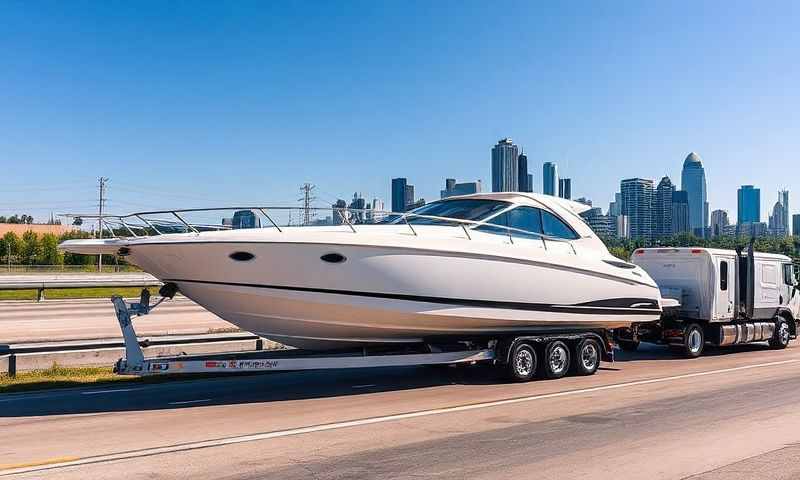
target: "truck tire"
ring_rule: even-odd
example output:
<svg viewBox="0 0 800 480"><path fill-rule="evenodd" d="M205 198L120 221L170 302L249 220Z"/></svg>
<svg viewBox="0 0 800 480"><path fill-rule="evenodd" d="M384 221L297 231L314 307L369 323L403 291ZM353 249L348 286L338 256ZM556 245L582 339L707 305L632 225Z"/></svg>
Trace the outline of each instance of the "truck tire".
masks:
<svg viewBox="0 0 800 480"><path fill-rule="evenodd" d="M640 344L640 340L618 340L617 343L622 350L626 352L634 352L638 350Z"/></svg>
<svg viewBox="0 0 800 480"><path fill-rule="evenodd" d="M514 347L509 357L509 361L505 367L507 377L512 381L517 382L526 382L531 380L535 375L538 366L536 350L529 343L521 342Z"/></svg>
<svg viewBox="0 0 800 480"><path fill-rule="evenodd" d="M574 358L572 364L572 369L573 373L579 376L587 376L592 375L596 372L600 365L601 354L600 345L598 341L592 338L585 338L577 343L575 347Z"/></svg>
<svg viewBox="0 0 800 480"><path fill-rule="evenodd" d="M705 341L703 328L699 324L693 323L686 326L684 330L683 341L683 345L674 345L670 347L671 350L687 358L696 358L702 355Z"/></svg>
<svg viewBox="0 0 800 480"><path fill-rule="evenodd" d="M786 319L780 316L776 320L776 326L773 338L769 342L770 347L777 350L784 349L788 346L790 339L790 328Z"/></svg>
<svg viewBox="0 0 800 480"><path fill-rule="evenodd" d="M560 378L566 375L570 369L570 349L563 341L557 340L553 340L547 344L544 350L544 355L542 361L542 367L543 373L546 378L553 379Z"/></svg>

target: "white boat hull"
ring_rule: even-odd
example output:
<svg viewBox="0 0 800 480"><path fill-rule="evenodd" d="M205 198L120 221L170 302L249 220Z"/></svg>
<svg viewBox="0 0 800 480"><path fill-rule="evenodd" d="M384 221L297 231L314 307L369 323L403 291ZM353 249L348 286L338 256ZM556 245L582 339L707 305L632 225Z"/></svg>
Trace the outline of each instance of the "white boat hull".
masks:
<svg viewBox="0 0 800 480"><path fill-rule="evenodd" d="M467 240L459 251L412 247L414 236L393 244L365 245L308 241L215 242L183 241L130 243L130 260L164 281L177 283L181 292L217 315L243 329L300 348L323 349L368 343L421 342L436 336L481 337L528 330L629 327L632 323L654 321L660 317L659 291L648 277L641 280L594 257L583 258L570 253L497 243L497 248ZM340 263L327 263L319 257L334 252L347 258ZM233 252L249 252L255 257L250 261L236 261L229 258Z"/></svg>

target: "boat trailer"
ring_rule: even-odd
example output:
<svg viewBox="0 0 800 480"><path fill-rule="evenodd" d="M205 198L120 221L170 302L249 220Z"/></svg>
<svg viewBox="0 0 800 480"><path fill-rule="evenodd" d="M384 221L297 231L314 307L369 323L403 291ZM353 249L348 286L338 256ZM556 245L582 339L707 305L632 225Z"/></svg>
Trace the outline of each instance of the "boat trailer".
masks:
<svg viewBox="0 0 800 480"><path fill-rule="evenodd" d="M203 356L197 355L145 358L132 323L133 318L148 314L165 300L175 295L176 291L167 291L162 287L160 300L150 306L150 292L146 289L142 290L139 302L129 303L117 294L111 298L123 337L126 355L115 363L114 372L118 374L139 376L192 373L228 373L313 370L376 367L392 367L425 365L471 364L495 360L495 349L465 349L454 351L433 351L429 353L368 353L366 349L344 352L309 352L289 348L280 350L236 352Z"/></svg>

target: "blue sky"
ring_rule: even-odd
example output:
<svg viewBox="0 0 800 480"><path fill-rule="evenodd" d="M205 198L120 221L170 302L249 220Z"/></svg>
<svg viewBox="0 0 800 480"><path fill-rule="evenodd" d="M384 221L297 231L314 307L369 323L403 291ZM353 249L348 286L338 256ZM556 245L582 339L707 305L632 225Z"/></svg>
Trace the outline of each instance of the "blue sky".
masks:
<svg viewBox="0 0 800 480"><path fill-rule="evenodd" d="M94 210L97 176L109 176L110 209L119 213L158 207L197 207L249 202L295 204L303 181L317 184L320 206L357 191L389 201L390 177L405 176L427 200L436 199L446 177L490 183L490 148L501 137L510 136L528 152L537 191L541 191L541 163L553 160L573 182L573 196L587 196L605 209L624 176L659 179L667 173L677 184L683 158L692 150L703 156L712 209L725 208L735 217L737 186L751 182L762 189L762 216L776 200L778 187L792 190L792 213L800 212L800 49L800 2L427 2L397 1L343 2L81 2L7 1L0 12L0 214L30 212L40 219L53 212Z"/></svg>

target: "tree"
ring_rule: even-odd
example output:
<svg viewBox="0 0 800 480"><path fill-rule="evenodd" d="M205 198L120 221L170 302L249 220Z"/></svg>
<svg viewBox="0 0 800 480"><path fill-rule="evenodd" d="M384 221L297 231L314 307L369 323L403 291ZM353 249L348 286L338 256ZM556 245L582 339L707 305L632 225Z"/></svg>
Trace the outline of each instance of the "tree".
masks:
<svg viewBox="0 0 800 480"><path fill-rule="evenodd" d="M20 243L20 238L12 231L10 231L5 234L0 242L0 252L4 256L6 256L6 262L11 264L11 257L15 256L19 253Z"/></svg>
<svg viewBox="0 0 800 480"><path fill-rule="evenodd" d="M20 223L20 219L18 215L15 214L8 218L7 220L9 224L18 224Z"/></svg>
<svg viewBox="0 0 800 480"><path fill-rule="evenodd" d="M75 254L67 252L63 252L63 263L69 265L80 265L84 266L93 264L96 257L93 255L87 255ZM75 239L89 238L90 234L87 232L76 230L75 231L64 233L58 240L62 242L66 240Z"/></svg>
<svg viewBox="0 0 800 480"><path fill-rule="evenodd" d="M7 220L8 219L4 216L0 216L0 223L8 223Z"/></svg>
<svg viewBox="0 0 800 480"><path fill-rule="evenodd" d="M36 233L29 230L23 234L20 255L20 263L27 265L32 265L36 263L36 261L40 254L41 250L41 245L38 237Z"/></svg>
<svg viewBox="0 0 800 480"><path fill-rule="evenodd" d="M59 240L53 233L45 233L41 239L41 247L37 261L37 263L45 265L60 265L64 263L64 255L58 248Z"/></svg>

